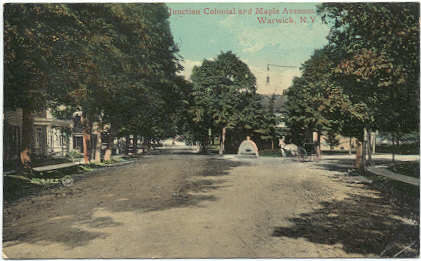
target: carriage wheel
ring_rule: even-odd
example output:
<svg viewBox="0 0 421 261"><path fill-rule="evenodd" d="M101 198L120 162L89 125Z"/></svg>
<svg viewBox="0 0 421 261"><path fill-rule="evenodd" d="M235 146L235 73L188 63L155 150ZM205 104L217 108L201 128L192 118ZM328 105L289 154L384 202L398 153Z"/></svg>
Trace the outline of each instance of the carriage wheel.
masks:
<svg viewBox="0 0 421 261"><path fill-rule="evenodd" d="M299 161L305 161L305 160L307 157L307 153L305 149L303 148L298 148L298 155Z"/></svg>

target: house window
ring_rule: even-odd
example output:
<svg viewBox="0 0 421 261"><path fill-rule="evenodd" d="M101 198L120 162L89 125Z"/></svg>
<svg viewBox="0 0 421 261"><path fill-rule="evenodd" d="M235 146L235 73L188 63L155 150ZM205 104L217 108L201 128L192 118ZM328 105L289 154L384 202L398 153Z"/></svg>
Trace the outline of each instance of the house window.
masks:
<svg viewBox="0 0 421 261"><path fill-rule="evenodd" d="M83 137L81 136L73 136L73 149L75 150L79 150L82 154L83 152Z"/></svg>

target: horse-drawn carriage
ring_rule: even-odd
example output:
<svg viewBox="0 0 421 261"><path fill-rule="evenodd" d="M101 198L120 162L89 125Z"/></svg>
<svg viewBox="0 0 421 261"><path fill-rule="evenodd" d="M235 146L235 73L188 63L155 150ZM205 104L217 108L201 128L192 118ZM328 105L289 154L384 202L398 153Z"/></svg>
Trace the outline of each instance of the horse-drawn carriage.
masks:
<svg viewBox="0 0 421 261"><path fill-rule="evenodd" d="M293 156L298 158L299 161L306 161L313 160L317 162L321 161L321 151L319 145L318 147L316 143L304 143L303 146L298 146L294 144L286 144L282 142L281 144L280 142L280 150L283 157L289 156Z"/></svg>
<svg viewBox="0 0 421 261"><path fill-rule="evenodd" d="M317 162L319 162L321 159L321 151L319 146L316 145L318 144L312 143L304 143L302 147L298 147L298 158L300 161L304 161L313 160Z"/></svg>

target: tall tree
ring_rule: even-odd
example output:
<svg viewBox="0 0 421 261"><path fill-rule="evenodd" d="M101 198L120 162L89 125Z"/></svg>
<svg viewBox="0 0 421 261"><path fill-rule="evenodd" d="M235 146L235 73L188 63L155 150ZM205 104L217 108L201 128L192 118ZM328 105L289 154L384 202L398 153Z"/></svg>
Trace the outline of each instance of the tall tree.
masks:
<svg viewBox="0 0 421 261"><path fill-rule="evenodd" d="M13 110L20 107L23 113L22 126L22 138L21 159L23 166L22 170L27 173L31 167L33 113L37 111L41 111L46 108L49 100L67 92L69 88L80 75L72 57L79 55L79 33L84 31L83 26L64 4L25 4L9 3L4 5L4 106L6 110Z"/></svg>
<svg viewBox="0 0 421 261"><path fill-rule="evenodd" d="M192 110L195 122L201 125L201 129L202 143L206 143L206 136L209 129L215 130L219 134L220 148L219 153L223 155L225 134L226 128L234 127L240 122L244 121L244 117L249 118L253 117L253 106L255 106L256 88L256 79L246 64L239 59L236 55L230 51L225 53L221 53L215 60L204 60L200 67L194 67L192 76L194 104Z"/></svg>
<svg viewBox="0 0 421 261"><path fill-rule="evenodd" d="M118 14L123 13L127 16L119 18L120 32L118 40L119 47L128 59L123 65L126 78L120 86L117 96L119 108L108 106L106 115L110 115L110 119L120 121L111 123L115 126L123 126L121 131L133 134L141 133L149 139L158 138L163 136L171 115L175 113L179 98L176 94L176 72L181 69L177 55L178 49L173 40L168 21L168 11L165 4L126 4L117 6Z"/></svg>
<svg viewBox="0 0 421 261"><path fill-rule="evenodd" d="M5 109L22 108L24 113L23 136L24 145L22 157L30 161L32 116L33 111L50 106L66 105L74 110L82 110L85 142L85 161L90 160L92 126L95 121L103 121L100 126L108 124L108 130L113 134L123 131L135 132L140 124L151 129L161 128L159 134L165 126L161 124L165 120L176 97L173 93L176 72L181 69L176 54L178 50L173 40L168 23L168 11L166 5L161 3L155 4L105 4L5 4L5 23L4 41L5 51ZM148 119L138 115L149 115L157 110L165 118L156 119L147 126ZM110 141L113 135L109 135Z"/></svg>
<svg viewBox="0 0 421 261"><path fill-rule="evenodd" d="M345 93L349 95L351 101L361 107L366 107L364 125L366 129L375 128L386 131L403 132L419 129L419 3L330 3L322 4L318 10L324 21L332 26L332 31L329 37L329 43L340 60L335 71L338 80L341 84Z"/></svg>
<svg viewBox="0 0 421 261"><path fill-rule="evenodd" d="M259 127L261 128L255 131L262 134L260 138L263 140L270 140L271 142L271 146L272 150L276 149L274 144L277 137L281 136L281 134L280 130L276 127L277 123L279 120L277 116L275 114L275 108L274 110L276 95L274 94L269 97L268 109L267 111L263 111L262 116L262 123Z"/></svg>
<svg viewBox="0 0 421 261"><path fill-rule="evenodd" d="M80 83L73 96L82 111L86 121L85 140L89 141L92 132L91 128L94 121L104 121L98 125L108 124L108 143L112 142L114 136L136 135L141 131L148 137L153 129L159 128L159 124L166 121L155 119L166 113L161 113L174 98L171 94L175 79L175 72L180 69L176 55L178 50L174 42L169 28L167 7L163 4L136 4L70 4L69 6L83 23L87 29L86 39L89 44L85 46L87 75ZM111 147L109 143L105 159L109 159ZM90 159L90 153L85 151L85 161ZM154 119L150 119L154 113Z"/></svg>
<svg viewBox="0 0 421 261"><path fill-rule="evenodd" d="M317 142L320 147L320 136L323 131L340 133L344 123L344 119L350 115L350 103L347 96L343 92L339 84L331 77L335 64L335 59L332 57L329 46L315 51L311 58L302 65L302 77L293 79L293 85L285 92L288 96L287 109L288 112L287 123L292 129L294 133L298 134L307 135L315 132L319 133ZM298 136L294 138L299 143L301 138Z"/></svg>

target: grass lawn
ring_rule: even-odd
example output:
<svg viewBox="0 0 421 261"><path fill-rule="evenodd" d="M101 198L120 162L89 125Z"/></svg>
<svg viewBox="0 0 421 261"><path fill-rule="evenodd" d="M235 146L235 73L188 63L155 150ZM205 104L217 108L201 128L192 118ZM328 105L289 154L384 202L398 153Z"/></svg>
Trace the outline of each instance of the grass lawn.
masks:
<svg viewBox="0 0 421 261"><path fill-rule="evenodd" d="M65 176L69 175L74 178L82 176L87 173L99 168L117 163L125 160L121 158L112 158L112 160L104 163L97 163L78 165L61 169L39 172L33 171L31 177L24 177L16 175L5 175L3 178L3 199L5 202L9 202L28 196L59 186L62 186L61 179Z"/></svg>
<svg viewBox="0 0 421 261"><path fill-rule="evenodd" d="M40 172L35 172L29 177L24 177L16 175L7 175L3 177L3 198L4 202L10 202L24 197L33 195L45 190L61 185L61 178L68 175L73 176L82 174L81 166L73 166L68 168L57 170L48 171Z"/></svg>
<svg viewBox="0 0 421 261"><path fill-rule="evenodd" d="M419 205L420 193L419 187L399 181L386 177L373 174L369 172L364 172L360 170L354 170L353 175L357 175L364 176L372 180L374 182L371 185L378 188L383 191L387 191L392 198L391 198L393 202L397 201L402 202L406 204L414 204Z"/></svg>
<svg viewBox="0 0 421 261"><path fill-rule="evenodd" d="M322 153L322 155L349 155L349 150L333 151L335 150L323 150ZM355 152L356 151L352 150L352 154L355 154Z"/></svg>
<svg viewBox="0 0 421 261"><path fill-rule="evenodd" d="M396 164L387 169L395 173L412 177L419 178L420 174L420 162L418 161L415 161L411 162L407 162Z"/></svg>
<svg viewBox="0 0 421 261"><path fill-rule="evenodd" d="M259 156L268 157L282 157L282 155L280 151L278 150L259 150Z"/></svg>
<svg viewBox="0 0 421 261"><path fill-rule="evenodd" d="M71 159L66 157L67 158L47 158L49 159L43 158L36 158L32 159L32 167L39 167L43 166L60 164L64 163L68 163L73 162ZM18 165L16 161L10 161L8 162L4 162L3 165L3 171L11 171L16 170L16 166Z"/></svg>

